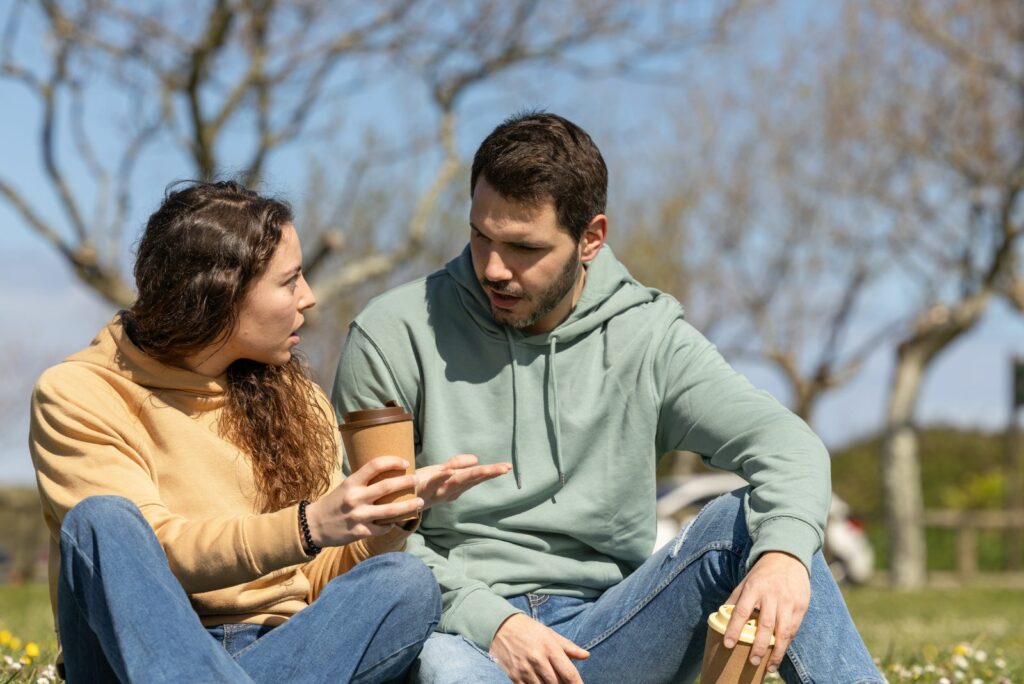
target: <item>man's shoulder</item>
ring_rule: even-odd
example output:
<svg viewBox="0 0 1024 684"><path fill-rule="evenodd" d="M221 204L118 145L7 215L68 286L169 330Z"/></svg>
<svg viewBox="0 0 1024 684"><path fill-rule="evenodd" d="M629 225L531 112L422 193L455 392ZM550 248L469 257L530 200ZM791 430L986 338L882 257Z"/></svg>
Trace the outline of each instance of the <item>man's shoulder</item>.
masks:
<svg viewBox="0 0 1024 684"><path fill-rule="evenodd" d="M405 320L416 320L425 319L428 313L431 299L439 288L446 288L452 279L443 269L428 275L392 288L373 298L356 318L356 322L365 327Z"/></svg>

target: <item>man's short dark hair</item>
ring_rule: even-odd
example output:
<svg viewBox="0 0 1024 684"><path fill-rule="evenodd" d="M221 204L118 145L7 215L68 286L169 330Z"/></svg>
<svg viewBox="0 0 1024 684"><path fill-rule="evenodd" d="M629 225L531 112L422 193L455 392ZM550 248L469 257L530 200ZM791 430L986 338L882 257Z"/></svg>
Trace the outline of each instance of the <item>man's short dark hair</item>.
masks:
<svg viewBox="0 0 1024 684"><path fill-rule="evenodd" d="M471 196L481 174L496 192L507 200L536 205L553 200L559 225L578 243L593 217L605 212L607 193L607 168L599 150L588 134L578 126L562 117L541 111L530 111L513 115L495 128L481 144L474 157L471 175Z"/></svg>

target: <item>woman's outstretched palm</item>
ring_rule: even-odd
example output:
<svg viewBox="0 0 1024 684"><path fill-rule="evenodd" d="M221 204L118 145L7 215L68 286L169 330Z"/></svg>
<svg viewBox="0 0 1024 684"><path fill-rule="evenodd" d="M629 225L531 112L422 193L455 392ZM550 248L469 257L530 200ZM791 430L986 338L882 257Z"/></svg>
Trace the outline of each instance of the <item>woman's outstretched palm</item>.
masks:
<svg viewBox="0 0 1024 684"><path fill-rule="evenodd" d="M418 468L415 473L416 493L424 502L424 509L440 503L453 501L470 488L483 482L508 473L512 468L511 463L504 463L477 465L478 459L474 454L460 454L453 457L443 464Z"/></svg>

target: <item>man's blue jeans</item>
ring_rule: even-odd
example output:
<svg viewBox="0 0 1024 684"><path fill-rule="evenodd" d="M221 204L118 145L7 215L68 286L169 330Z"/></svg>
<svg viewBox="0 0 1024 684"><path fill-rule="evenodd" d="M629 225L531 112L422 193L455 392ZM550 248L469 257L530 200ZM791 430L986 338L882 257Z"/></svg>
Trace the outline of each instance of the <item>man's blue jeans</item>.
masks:
<svg viewBox="0 0 1024 684"><path fill-rule="evenodd" d="M594 600L543 594L528 594L510 598L510 603L589 651L589 659L574 662L586 684L609 682L693 682L699 673L705 641L707 617L723 603L742 579L751 543L744 517L742 504L745 488L717 498L671 543L657 552L629 577ZM812 562L810 607L787 653L779 672L785 681L837 684L883 681L852 621L842 597L820 552ZM461 636L436 633L430 637L413 668L415 681L431 684L461 682L506 682L510 681L489 655Z"/></svg>
<svg viewBox="0 0 1024 684"><path fill-rule="evenodd" d="M165 555L151 528L133 504L121 497L103 496L87 498L68 512L61 529L61 569L58 588L58 619L68 682L386 682L402 677L437 623L441 602L435 579L424 564L406 553L390 553L370 558L329 583L315 602L275 629L233 625L208 630L202 626L181 585L171 572ZM224 632L240 637L232 645Z"/></svg>

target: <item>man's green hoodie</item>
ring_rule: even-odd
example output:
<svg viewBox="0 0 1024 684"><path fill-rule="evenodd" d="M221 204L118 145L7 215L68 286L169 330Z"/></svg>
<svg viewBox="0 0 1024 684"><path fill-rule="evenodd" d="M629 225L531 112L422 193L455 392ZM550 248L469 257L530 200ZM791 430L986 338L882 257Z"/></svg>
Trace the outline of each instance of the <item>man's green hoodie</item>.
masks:
<svg viewBox="0 0 1024 684"><path fill-rule="evenodd" d="M518 611L503 598L530 592L593 597L624 579L651 555L655 538L655 473L658 457L671 450L698 452L710 465L742 475L753 486L745 500L746 520L754 541L749 563L770 549L788 552L807 565L820 547L830 498L829 458L823 445L805 423L729 367L711 344L684 320L682 308L673 297L637 283L605 245L588 268L583 293L569 317L548 334L527 335L496 322L475 275L468 247L442 270L376 297L352 324L335 382L333 400L338 414L397 400L414 414L417 464L439 464L458 452L476 454L482 463L512 461L515 474L482 483L454 502L429 510L407 546L433 569L445 599L439 631L462 634L486 650L501 622Z"/></svg>

